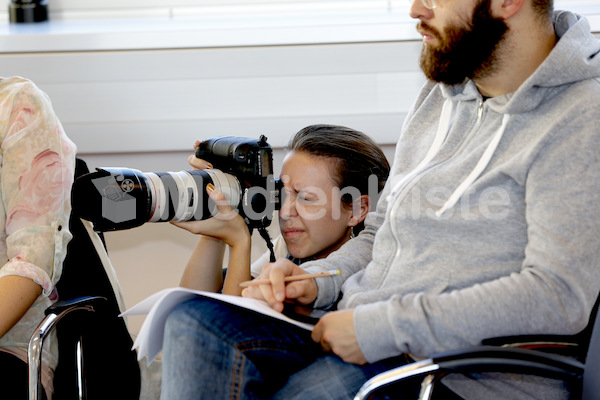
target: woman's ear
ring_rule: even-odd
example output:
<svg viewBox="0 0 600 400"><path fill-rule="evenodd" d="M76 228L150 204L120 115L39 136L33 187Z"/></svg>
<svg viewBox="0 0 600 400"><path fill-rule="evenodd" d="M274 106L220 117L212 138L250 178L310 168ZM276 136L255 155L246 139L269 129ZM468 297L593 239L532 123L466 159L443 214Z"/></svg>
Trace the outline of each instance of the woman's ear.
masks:
<svg viewBox="0 0 600 400"><path fill-rule="evenodd" d="M365 219L370 210L371 206L371 201L369 195L361 195L360 197L354 200L353 205L353 213L349 221L348 225L353 227L357 225Z"/></svg>

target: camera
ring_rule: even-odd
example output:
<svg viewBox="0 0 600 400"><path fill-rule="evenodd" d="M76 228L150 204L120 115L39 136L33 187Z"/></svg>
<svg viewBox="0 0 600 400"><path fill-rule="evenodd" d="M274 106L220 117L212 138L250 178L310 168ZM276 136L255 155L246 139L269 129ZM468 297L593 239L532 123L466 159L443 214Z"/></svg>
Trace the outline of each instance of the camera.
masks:
<svg viewBox="0 0 600 400"><path fill-rule="evenodd" d="M219 136L204 141L196 148L195 156L213 164L214 169L171 172L144 172L128 168L98 168L93 172L81 176L74 181L72 195L73 214L92 222L96 231L111 231L134 228L148 222L184 221L203 220L218 215L217 205L207 196L206 187L210 182L222 192L233 209L243 217L251 232L253 228L263 229L270 225L274 211L279 210L283 185L280 180L273 177L272 148L263 134L258 140L231 136Z"/></svg>

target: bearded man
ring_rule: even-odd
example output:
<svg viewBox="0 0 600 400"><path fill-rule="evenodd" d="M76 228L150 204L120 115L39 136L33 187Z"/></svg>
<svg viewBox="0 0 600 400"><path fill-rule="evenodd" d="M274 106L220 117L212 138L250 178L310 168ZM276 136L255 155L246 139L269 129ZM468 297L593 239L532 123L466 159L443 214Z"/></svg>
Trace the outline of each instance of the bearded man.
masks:
<svg viewBox="0 0 600 400"><path fill-rule="evenodd" d="M414 0L410 11L423 38L421 66L428 79L402 127L392 170L375 212L367 218L365 230L327 258L297 266L283 259L265 268L260 278L271 282L247 288L242 295L266 300L275 310L282 310L285 301L327 311L311 332L214 301L198 299L180 305L170 315L165 332L163 400L200 398L350 399L367 379L382 371L434 353L477 345L489 337L532 334L576 334L585 328L600 288L600 219L597 214L600 197L600 157L596 146L600 141L600 42L592 35L586 19L569 12L554 12L552 0ZM446 378L442 399L557 399L569 397L562 382L526 376L482 374ZM285 276L340 269L340 276L284 283ZM397 398L409 398L415 387L393 389Z"/></svg>

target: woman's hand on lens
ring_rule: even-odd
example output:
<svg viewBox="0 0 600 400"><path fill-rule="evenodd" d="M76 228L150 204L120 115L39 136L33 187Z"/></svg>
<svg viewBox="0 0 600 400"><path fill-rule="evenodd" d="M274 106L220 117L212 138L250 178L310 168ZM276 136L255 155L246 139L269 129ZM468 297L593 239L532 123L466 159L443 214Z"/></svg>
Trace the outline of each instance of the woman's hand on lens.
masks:
<svg viewBox="0 0 600 400"><path fill-rule="evenodd" d="M211 169L213 168L212 164L205 160L196 157L194 153L188 157L188 162L193 168L198 170ZM196 141L194 145L194 151L199 146L201 142L200 140L196 140Z"/></svg>
<svg viewBox="0 0 600 400"><path fill-rule="evenodd" d="M223 193L209 184L207 187L208 196L212 199L217 206L218 214L208 219L199 221L193 221L171 222L171 224L195 234L199 234L212 237L219 239L232 246L244 240L249 240L250 234L245 222L239 214L231 208Z"/></svg>

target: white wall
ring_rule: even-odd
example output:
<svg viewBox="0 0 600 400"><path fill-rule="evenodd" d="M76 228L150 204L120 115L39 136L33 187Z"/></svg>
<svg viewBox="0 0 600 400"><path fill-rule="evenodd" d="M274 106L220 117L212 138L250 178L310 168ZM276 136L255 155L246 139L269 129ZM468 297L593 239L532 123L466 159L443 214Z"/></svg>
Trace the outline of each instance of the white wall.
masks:
<svg viewBox="0 0 600 400"><path fill-rule="evenodd" d="M315 121L343 122L367 130L381 142L394 143L395 137L394 126L401 122L410 104L410 94L417 91L423 80L415 62L419 49L419 42L376 43L168 50L33 53L1 55L2 75L19 74L32 79L49 94L67 130L83 153L161 152L188 150L196 138L220 135L257 136L262 133L268 136L273 146L282 146L292 132Z"/></svg>

